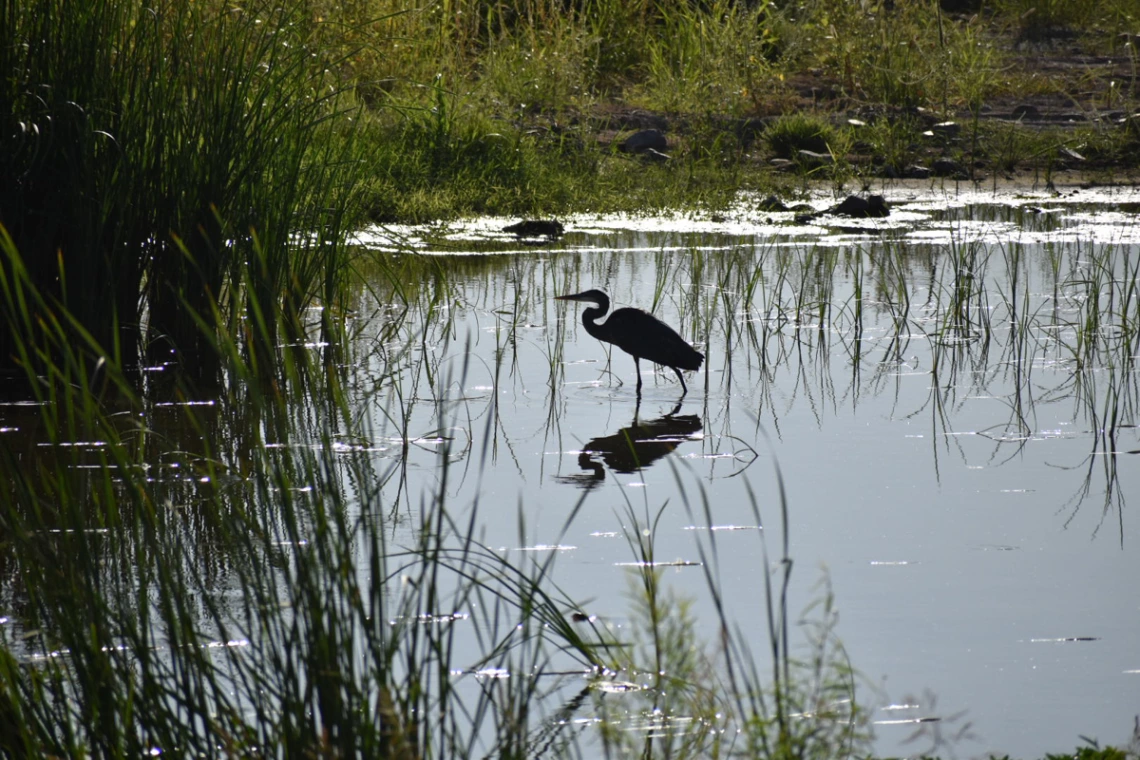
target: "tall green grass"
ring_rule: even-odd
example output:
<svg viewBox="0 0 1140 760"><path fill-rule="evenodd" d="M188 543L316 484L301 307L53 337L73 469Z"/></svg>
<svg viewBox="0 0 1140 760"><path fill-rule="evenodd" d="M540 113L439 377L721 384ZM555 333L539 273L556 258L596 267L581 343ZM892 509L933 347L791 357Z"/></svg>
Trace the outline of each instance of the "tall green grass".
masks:
<svg viewBox="0 0 1140 760"><path fill-rule="evenodd" d="M614 741L645 756L691 756L736 744L720 738L725 725L739 726L772 756L794 757L797 736L823 751L815 720L792 719L801 683L796 667L784 664L773 686L747 658L747 637L723 624L725 650L692 660L694 624L648 566L634 608L646 637L621 642L604 630L572 621L579 604L559 592L552 579L554 558L517 563L476 540L480 498L456 504L449 485L452 461L467 442L440 437L437 487L409 498L404 479L412 404L433 403L439 432L456 425L447 389L465 380L418 346L429 340L447 356L471 352L450 342L454 327L445 271L433 286L416 287L430 262L381 261L396 310L384 333L403 347L387 354L378 397L405 447L397 458L375 456L387 432L368 429L344 392L365 383L351 344L292 353L267 382L243 344L250 336L201 325L227 381L206 399L184 384L139 386L71 315L37 288L10 237L3 237L0 295L9 306L5 323L33 393L35 433L0 438L0 537L0 606L7 619L0 632L0 752L15 756L134 756L156 752L191 755L448 757L570 755L610 739L580 734L573 719L585 709L605 711L599 687L654 662L672 673L646 694L679 728L717 708L720 730L698 734L666 726L664 739L619 730ZM786 600L771 597L773 621L784 630L773 654L780 663L788 659ZM708 665L727 675L710 679L705 668L673 669L679 662ZM652 541L631 546L636 556L652 559ZM494 439L497 418L487 414L483 442ZM322 362L323 351L347 352L338 363Z"/></svg>
<svg viewBox="0 0 1140 760"><path fill-rule="evenodd" d="M381 505L385 486L398 471L375 469L368 447L337 448L338 433L362 432L337 394L342 382L323 382L317 366L287 374L273 393L264 391L246 353L233 341L212 343L231 381L229 391L201 406L184 404L194 396L138 396L120 366L109 360L100 365L100 378L115 392L113 405L102 402L85 357L106 354L89 336L77 346L74 320L38 291L7 237L2 296L19 307L8 327L29 375L46 439L22 452L4 441L3 553L6 624L0 658L0 751L13 756L137 756L157 750L173 754L290 756L469 756L486 750L524 757L536 730L552 741L534 692L556 682L550 662L585 672L601 661L563 614L572 605L545 581L548 565L516 566L472 539L471 525L456 522L445 502L446 485L424 497L414 543L393 546ZM487 683L473 672L486 668L531 675ZM453 630L473 614L480 616L472 645ZM456 679L456 646L467 652L471 673ZM153 424L162 413L181 417L180 424ZM182 441L168 438L177 429L187 430Z"/></svg>
<svg viewBox="0 0 1140 760"><path fill-rule="evenodd" d="M0 66L5 70L0 167L11 180L0 191L0 218L23 255L31 282L53 301L62 304L94 338L128 365L174 359L183 369L216 380L217 369L194 317L219 320L221 329L233 330L244 319L264 319L267 335L297 336L297 314L315 300L335 304L334 280L345 233L360 221L353 196L363 166L353 147L352 103L339 97L340 84L329 72L337 63L312 32L309 4L178 2L169 0L147 6L102 0L76 7L58 0L0 4ZM0 353L6 361L13 346L4 338Z"/></svg>

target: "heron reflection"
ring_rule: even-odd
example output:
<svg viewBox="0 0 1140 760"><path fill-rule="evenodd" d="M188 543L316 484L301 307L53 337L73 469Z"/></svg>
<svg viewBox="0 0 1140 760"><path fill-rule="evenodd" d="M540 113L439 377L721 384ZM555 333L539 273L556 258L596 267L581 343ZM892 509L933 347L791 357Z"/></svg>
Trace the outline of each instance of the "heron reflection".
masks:
<svg viewBox="0 0 1140 760"><path fill-rule="evenodd" d="M606 467L617 473L627 474L642 470L673 451L682 443L695 437L703 429L699 415L679 415L682 404L678 403L670 413L650 421L639 420L637 407L631 424L610 435L594 438L584 445L578 457L578 465L583 472L558 478L560 482L572 483L588 489L595 487L604 481Z"/></svg>

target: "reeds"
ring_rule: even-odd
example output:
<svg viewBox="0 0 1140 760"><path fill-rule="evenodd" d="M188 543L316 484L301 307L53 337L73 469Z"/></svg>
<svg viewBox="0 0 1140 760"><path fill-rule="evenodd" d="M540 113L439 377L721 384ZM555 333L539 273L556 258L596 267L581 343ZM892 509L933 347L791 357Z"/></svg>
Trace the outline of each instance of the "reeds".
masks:
<svg viewBox="0 0 1140 760"><path fill-rule="evenodd" d="M185 385L139 387L94 339L74 340L75 319L35 288L10 238L4 238L0 290L29 388L45 437L0 438L4 479L0 605L8 618L0 632L0 750L14 755L135 756L156 751L202 755L454 757L574 753L584 740L571 718L591 704L605 712L594 684L643 667L647 658L671 674L644 695L671 717L642 750L649 755L723 754L734 744L721 735L725 724L741 725L758 747L790 756L816 723L791 715L817 698L799 691L802 677L832 679L831 663L804 672L789 662L786 594L771 596L778 678L771 686L748 658L747 638L723 621L722 648L697 655L691 645L695 623L647 565L634 606L648 639L619 642L604 628L575 623L570 613L581 608L553 585L553 559L515 562L477 540L481 497L456 503L450 478L471 443L448 434L464 411L448 399L470 373L489 371L498 387L512 371L515 332L533 303L515 302L489 368L452 359L472 356L472 347L451 342L457 330L445 270L434 287L419 288L392 268L387 280L402 287L403 308L377 324L385 345L309 347L276 367L268 384L241 341L271 339L243 334L208 341L227 380L219 393L204 398ZM434 431L438 483L423 494L408 495L405 478L409 447L425 440ZM372 430L345 396L347 388L385 404L390 429ZM469 414L463 424L488 454L500 438L498 414L488 414L480 437ZM370 366L374 349L383 360L374 396L356 368ZM542 284L523 265L514 274L516 283ZM631 548L652 562L652 537ZM344 362L323 362L321 354L345 351ZM378 457L395 432L397 454ZM618 734L623 747L641 734ZM696 733L691 719L710 720Z"/></svg>
<svg viewBox="0 0 1140 760"><path fill-rule="evenodd" d="M680 334L706 340L708 390L735 404L740 391L755 394L756 414L775 429L796 396L807 395L813 412L886 394L895 396L893 413L912 420L930 415L934 448L958 449L953 432L955 416L972 395L998 399L1004 412L977 435L991 442L996 461L1005 461L1042 433L1040 415L1062 415L1093 431L1086 458L1079 461L1085 475L1072 488L1071 510L1105 494L1105 514L1119 514L1122 495L1116 488L1117 441L1135 424L1136 398L1132 381L1138 348L1137 270L1126 245L1060 240L1044 243L996 242L969 231L984 222L1047 230L1058 222L1020 209L985 206L954 212L949 243L934 245L894 238L892 233L848 247L728 238L711 253L707 237L682 257L670 253L687 238L647 232L634 243L639 248L661 246L652 273L641 273L634 254L618 253L593 263L575 261L570 289L614 281L617 276L643 282L635 297L621 292L615 297L680 315ZM920 401L902 402L901 376L928 372L929 388Z"/></svg>
<svg viewBox="0 0 1140 760"><path fill-rule="evenodd" d="M309 31L310 9L304 4L252 3L240 7L208 2L163 2L146 7L106 0L76 7L54 0L0 6L5 83L3 170L12 179L0 193L0 218L23 255L32 284L58 302L104 346L118 348L127 367L145 356L154 363L173 359L186 371L218 379L194 316L211 319L210 306L218 307L219 328L231 331L258 310L271 335L296 333L295 314L318 298L334 303L330 273L337 270L344 233L358 221L353 199L361 164L352 147L351 103L341 98L327 68L335 64ZM7 358L12 345L3 343L0 353Z"/></svg>
<svg viewBox="0 0 1140 760"><path fill-rule="evenodd" d="M11 339L20 349L48 440L23 452L4 440L2 529L6 623L0 659L0 751L18 756L137 756L155 751L202 755L448 757L492 751L526 757L536 736L555 747L565 739L544 723L536 694L553 686L568 667L581 679L599 662L595 643L584 640L563 613L573 606L547 582L548 564L515 565L475 541L471 524L456 521L447 504L448 443L440 451L442 481L438 493L424 494L414 544L393 546L383 499L397 468L375 469L368 445L338 446L345 433L360 442L369 434L351 417L337 389L345 386L297 360L274 392L265 393L246 354L237 343L212 342L231 381L228 392L199 404L186 388L167 401L158 393L139 396L118 365L105 360L92 378L87 357L107 354L92 341L74 343L74 321L36 290L7 238L1 291L10 310ZM475 642L457 636L453 626L477 615ZM25 336L32 314L58 314ZM179 425L154 424L164 414L182 418ZM457 679L458 646L468 672ZM183 440L155 438L185 429Z"/></svg>

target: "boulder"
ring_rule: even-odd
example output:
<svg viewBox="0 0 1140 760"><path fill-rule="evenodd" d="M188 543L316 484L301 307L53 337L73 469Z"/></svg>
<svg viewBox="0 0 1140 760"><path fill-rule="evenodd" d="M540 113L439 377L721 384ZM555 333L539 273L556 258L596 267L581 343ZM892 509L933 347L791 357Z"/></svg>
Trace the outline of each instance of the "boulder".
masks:
<svg viewBox="0 0 1140 760"><path fill-rule="evenodd" d="M934 173L936 177L963 178L967 175L960 164L952 159L942 158L933 162L932 167Z"/></svg>
<svg viewBox="0 0 1140 760"><path fill-rule="evenodd" d="M620 144L619 148L622 152L638 154L651 150L663 153L668 147L667 141L663 133L656 129L643 129L631 135Z"/></svg>
<svg viewBox="0 0 1140 760"><path fill-rule="evenodd" d="M829 210L831 214L847 216L854 218L862 218L885 217L889 215L889 208L881 195L872 195L865 198L857 196L849 196L843 201Z"/></svg>
<svg viewBox="0 0 1140 760"><path fill-rule="evenodd" d="M553 238L563 235L564 227L560 222L553 220L525 220L505 227L501 231L521 237L546 237Z"/></svg>
<svg viewBox="0 0 1140 760"><path fill-rule="evenodd" d="M758 210L764 212L784 212L790 209L774 195L770 195L758 204Z"/></svg>

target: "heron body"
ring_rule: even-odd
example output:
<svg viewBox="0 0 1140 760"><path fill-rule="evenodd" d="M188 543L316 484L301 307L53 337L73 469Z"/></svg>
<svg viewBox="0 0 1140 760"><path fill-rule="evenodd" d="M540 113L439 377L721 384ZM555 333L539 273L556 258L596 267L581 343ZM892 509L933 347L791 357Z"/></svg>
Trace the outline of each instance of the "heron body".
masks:
<svg viewBox="0 0 1140 760"><path fill-rule="evenodd" d="M699 370L705 356L695 349L670 327L647 312L634 308L620 308L611 313L603 324L596 321L607 314L611 301L603 291L592 289L577 294L558 296L556 300L564 300L591 303L596 305L582 312L582 322L587 332L598 340L614 344L634 358L637 375L637 392L640 397L642 385L640 370L640 360L645 359L674 370L682 386L684 396L688 391L681 370Z"/></svg>

